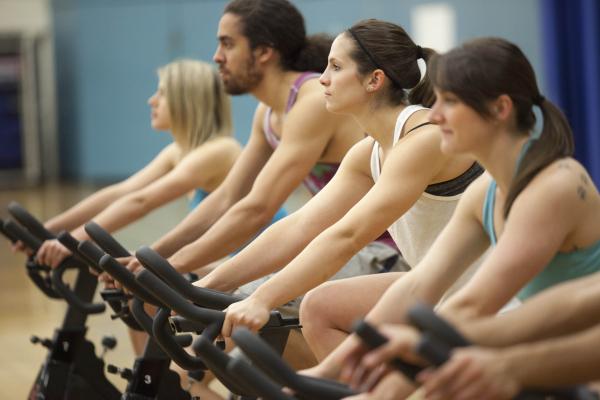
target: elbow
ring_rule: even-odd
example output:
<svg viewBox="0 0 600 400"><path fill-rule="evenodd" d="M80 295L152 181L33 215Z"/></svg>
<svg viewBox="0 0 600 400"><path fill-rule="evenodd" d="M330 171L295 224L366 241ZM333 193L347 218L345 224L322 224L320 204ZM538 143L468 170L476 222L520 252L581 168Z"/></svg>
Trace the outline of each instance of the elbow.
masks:
<svg viewBox="0 0 600 400"><path fill-rule="evenodd" d="M123 198L120 206L128 208L128 212L132 215L139 217L148 214L153 209L153 205L151 201L145 196L138 194L134 193Z"/></svg>
<svg viewBox="0 0 600 400"><path fill-rule="evenodd" d="M466 296L453 296L442 308L442 314L452 322L460 325L462 323L474 320L490 314L492 314L481 301L476 301L476 299Z"/></svg>
<svg viewBox="0 0 600 400"><path fill-rule="evenodd" d="M358 230L348 226L337 226L333 225L324 235L329 236L325 239L330 243L337 243L339 251L344 254L355 255L370 242L362 236Z"/></svg>
<svg viewBox="0 0 600 400"><path fill-rule="evenodd" d="M243 216L244 223L260 228L268 225L271 220L277 211L277 207L269 206L265 201L244 201L240 206L240 211Z"/></svg>

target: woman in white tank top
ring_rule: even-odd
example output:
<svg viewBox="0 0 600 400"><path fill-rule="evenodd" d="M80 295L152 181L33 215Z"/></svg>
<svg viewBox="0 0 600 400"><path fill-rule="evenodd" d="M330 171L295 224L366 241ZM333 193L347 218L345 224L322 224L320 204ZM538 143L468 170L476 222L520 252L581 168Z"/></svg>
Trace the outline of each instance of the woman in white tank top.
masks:
<svg viewBox="0 0 600 400"><path fill-rule="evenodd" d="M337 37L331 48L328 66L320 79L323 86L327 109L332 112L346 114L354 118L369 135L348 152L333 180L301 210L271 227L244 250L247 254L256 253L255 259L278 258L281 270L246 299L229 307L222 333L227 337L235 326L242 325L257 329L266 323L271 309L280 306L324 282L341 268L353 255L388 229L410 265L414 265L429 247L450 216L462 191L482 171L471 158L448 156L441 153L439 128L428 122L428 110L424 107L432 104L434 97L428 77L422 79L417 60L427 60L434 51L418 47L400 26L377 20L368 20L359 23ZM301 318L305 336L317 358L321 359L345 337L353 320L371 307L387 287L400 276L399 272L364 276L328 282L306 296L301 307ZM295 241L299 255L286 258L276 244L282 237L288 244ZM311 242L301 238L317 228L322 230Z"/></svg>

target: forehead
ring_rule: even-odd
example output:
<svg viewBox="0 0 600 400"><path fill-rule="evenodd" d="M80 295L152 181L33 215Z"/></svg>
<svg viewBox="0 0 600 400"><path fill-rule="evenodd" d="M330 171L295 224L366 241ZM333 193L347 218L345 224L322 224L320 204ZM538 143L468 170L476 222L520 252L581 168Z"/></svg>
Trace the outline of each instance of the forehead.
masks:
<svg viewBox="0 0 600 400"><path fill-rule="evenodd" d="M219 40L228 38L235 39L243 38L241 31L241 21L240 17L234 14L230 13L225 13L221 18L219 22L217 35Z"/></svg>
<svg viewBox="0 0 600 400"><path fill-rule="evenodd" d="M331 47L330 52L330 57L338 59L345 59L349 58L350 52L354 49L351 37L350 39L347 34L343 33L337 36L334 40Z"/></svg>

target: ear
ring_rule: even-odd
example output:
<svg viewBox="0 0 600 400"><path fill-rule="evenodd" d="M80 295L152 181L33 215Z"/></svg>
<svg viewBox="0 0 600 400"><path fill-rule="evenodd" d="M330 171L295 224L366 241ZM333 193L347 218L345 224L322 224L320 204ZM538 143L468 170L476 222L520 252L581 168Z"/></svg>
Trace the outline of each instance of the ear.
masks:
<svg viewBox="0 0 600 400"><path fill-rule="evenodd" d="M511 116L514 108L514 104L511 98L505 94L501 94L497 99L492 102L491 106L491 110L493 115L496 119L500 121L504 121L508 120Z"/></svg>
<svg viewBox="0 0 600 400"><path fill-rule="evenodd" d="M385 73L380 69L376 69L371 73L366 82L366 90L369 92L374 92L380 90L383 86L385 79Z"/></svg>
<svg viewBox="0 0 600 400"><path fill-rule="evenodd" d="M273 47L262 45L256 47L253 51L255 57L257 61L264 64L272 58L274 57L275 51Z"/></svg>

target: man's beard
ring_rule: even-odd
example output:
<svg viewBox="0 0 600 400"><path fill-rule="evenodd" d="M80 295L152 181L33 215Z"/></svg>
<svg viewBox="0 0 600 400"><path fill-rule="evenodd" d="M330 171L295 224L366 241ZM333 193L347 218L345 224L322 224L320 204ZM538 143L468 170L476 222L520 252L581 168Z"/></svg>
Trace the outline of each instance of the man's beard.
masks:
<svg viewBox="0 0 600 400"><path fill-rule="evenodd" d="M237 76L230 74L228 78L223 80L224 86L227 93L231 95L239 95L248 93L258 85L262 81L264 74L256 68L256 63L253 55L246 63L246 68Z"/></svg>

